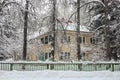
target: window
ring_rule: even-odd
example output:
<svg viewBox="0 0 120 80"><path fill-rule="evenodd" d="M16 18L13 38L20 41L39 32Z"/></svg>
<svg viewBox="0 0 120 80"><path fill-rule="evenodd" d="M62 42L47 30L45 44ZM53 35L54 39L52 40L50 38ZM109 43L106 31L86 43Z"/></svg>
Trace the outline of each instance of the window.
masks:
<svg viewBox="0 0 120 80"><path fill-rule="evenodd" d="M90 43L92 44L96 44L98 42L98 38L93 37L91 38L90 39Z"/></svg>
<svg viewBox="0 0 120 80"><path fill-rule="evenodd" d="M67 36L67 42L70 42L71 39L70 36Z"/></svg>
<svg viewBox="0 0 120 80"><path fill-rule="evenodd" d="M46 53L48 52L45 53L43 52L41 53L40 54L39 59L43 61L47 59L52 58L52 53L50 52Z"/></svg>
<svg viewBox="0 0 120 80"><path fill-rule="evenodd" d="M44 38L41 38L41 43L44 44L45 40L44 42Z"/></svg>
<svg viewBox="0 0 120 80"><path fill-rule="evenodd" d="M53 40L52 37L52 35L49 35L49 42Z"/></svg>
<svg viewBox="0 0 120 80"><path fill-rule="evenodd" d="M60 54L60 60L63 60L64 59L64 55L62 51Z"/></svg>
<svg viewBox="0 0 120 80"><path fill-rule="evenodd" d="M48 59L48 53L45 53L45 60Z"/></svg>
<svg viewBox="0 0 120 80"><path fill-rule="evenodd" d="M70 52L61 52L59 58L61 60L69 60L70 58Z"/></svg>
<svg viewBox="0 0 120 80"><path fill-rule="evenodd" d="M82 42L85 43L85 37L81 37L83 38Z"/></svg>
<svg viewBox="0 0 120 80"><path fill-rule="evenodd" d="M52 53L49 53L49 58L52 58L53 54L52 56Z"/></svg>
<svg viewBox="0 0 120 80"><path fill-rule="evenodd" d="M67 36L61 38L61 43L67 42L71 42L71 37L69 36L65 37Z"/></svg>
<svg viewBox="0 0 120 80"><path fill-rule="evenodd" d="M48 35L50 36L45 36L45 38L41 38L41 43L44 44L48 44L48 42L52 41L52 35Z"/></svg>
<svg viewBox="0 0 120 80"><path fill-rule="evenodd" d="M70 52L65 52L65 58L66 60L70 59Z"/></svg>
<svg viewBox="0 0 120 80"><path fill-rule="evenodd" d="M79 37L79 42L81 43L85 43L86 39L85 37Z"/></svg>
<svg viewBox="0 0 120 80"><path fill-rule="evenodd" d="M66 41L66 36L64 34L61 38L61 43L67 42Z"/></svg>
<svg viewBox="0 0 120 80"><path fill-rule="evenodd" d="M40 54L39 59L43 61L45 60L45 56L43 52L41 53Z"/></svg>
<svg viewBox="0 0 120 80"><path fill-rule="evenodd" d="M45 44L48 44L48 36L45 36Z"/></svg>
<svg viewBox="0 0 120 80"><path fill-rule="evenodd" d="M90 38L90 43L93 44L95 43L95 39L93 38L94 37Z"/></svg>

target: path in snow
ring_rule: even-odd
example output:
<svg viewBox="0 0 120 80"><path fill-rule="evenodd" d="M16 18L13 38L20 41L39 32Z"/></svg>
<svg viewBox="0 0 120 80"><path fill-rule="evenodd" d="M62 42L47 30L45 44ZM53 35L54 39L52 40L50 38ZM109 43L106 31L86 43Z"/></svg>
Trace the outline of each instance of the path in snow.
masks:
<svg viewBox="0 0 120 80"><path fill-rule="evenodd" d="M87 72L79 71L81 72L75 71L55 71L45 70L43 71L0 71L0 80L120 80L120 71L116 72L104 71L97 71Z"/></svg>

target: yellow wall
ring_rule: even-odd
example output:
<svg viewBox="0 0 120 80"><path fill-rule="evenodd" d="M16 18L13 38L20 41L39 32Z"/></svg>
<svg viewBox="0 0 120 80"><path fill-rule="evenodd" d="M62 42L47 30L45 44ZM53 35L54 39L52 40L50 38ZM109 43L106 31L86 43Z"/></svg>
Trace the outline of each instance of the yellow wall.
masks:
<svg viewBox="0 0 120 80"><path fill-rule="evenodd" d="M76 44L76 32L74 31L66 31L66 35L69 35L71 38L71 42L69 43L61 43L61 37L63 33L63 31L60 31L56 33L56 37L57 35L56 40L57 38L56 47L55 56L55 60L59 60L59 56L60 52L70 52L71 53L71 57L73 60L77 59L77 55ZM84 47L91 48L92 44L90 42L90 38L92 37L92 33L90 32L82 32L81 31L80 36L84 36L86 39L85 44L83 43L81 43L81 47ZM51 49L52 47L50 43L46 44L45 44L41 47L42 51L42 52L46 53L47 51L47 53L51 52ZM48 32L48 33L42 35L38 37L37 38L38 41L36 42L40 42L41 38L42 38L51 34L52 34L52 32ZM86 53L85 51L86 55L86 60L89 60L90 51L88 50ZM34 54L30 59L32 58L32 60L39 60L34 58L37 58Z"/></svg>

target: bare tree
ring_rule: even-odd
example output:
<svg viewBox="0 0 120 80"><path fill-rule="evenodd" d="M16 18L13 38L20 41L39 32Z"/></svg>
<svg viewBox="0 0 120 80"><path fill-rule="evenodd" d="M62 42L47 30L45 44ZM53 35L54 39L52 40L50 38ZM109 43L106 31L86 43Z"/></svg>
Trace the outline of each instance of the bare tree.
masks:
<svg viewBox="0 0 120 80"><path fill-rule="evenodd" d="M1 43L0 48L0 52L4 54L4 55L9 54L13 53L12 52L13 46L11 46L15 44L11 42L14 42L17 37L16 33L15 35L16 31L16 25L14 25L18 23L14 23L14 20L12 18L14 17L10 14L13 13L15 10L16 9L20 10L20 6L22 6L20 4L13 0L1 0L0 3L0 19L1 17L0 22L0 32L1 30L0 36L1 34L0 39L0 45ZM14 9L14 11L11 10L13 10L13 6L15 6ZM16 7L18 8L15 8Z"/></svg>
<svg viewBox="0 0 120 80"><path fill-rule="evenodd" d="M104 9L105 17L105 36L106 44L105 42L106 46L106 59L107 57L110 61L111 59L111 54L110 41L109 30L110 32L109 28L110 30L109 23L108 15L109 13L108 4L109 0L104 0L104 2L103 2L105 5Z"/></svg>
<svg viewBox="0 0 120 80"><path fill-rule="evenodd" d="M27 50L27 34L28 22L28 12L29 2L30 1L26 0L25 9L26 10L24 14L25 14L24 17L24 35L23 48L23 60L26 60Z"/></svg>
<svg viewBox="0 0 120 80"><path fill-rule="evenodd" d="M53 45L52 43L53 48L52 52L51 52L53 56L53 60L54 62L54 57L55 53L56 49L55 51L56 47L56 29L55 31L56 23L56 0L53 0L53 4L52 17L52 22L51 20L53 34Z"/></svg>
<svg viewBox="0 0 120 80"><path fill-rule="evenodd" d="M77 26L76 30L77 34L76 32L77 39L76 37L77 45L77 55L79 61L81 58L81 54L80 56L81 51L80 44L80 8L79 10L80 4L80 0L77 0Z"/></svg>

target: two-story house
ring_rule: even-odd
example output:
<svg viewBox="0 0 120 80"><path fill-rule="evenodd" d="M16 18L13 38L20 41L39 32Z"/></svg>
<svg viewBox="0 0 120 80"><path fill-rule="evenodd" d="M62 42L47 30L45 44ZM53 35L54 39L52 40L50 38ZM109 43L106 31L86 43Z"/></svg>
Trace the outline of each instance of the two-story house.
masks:
<svg viewBox="0 0 120 80"><path fill-rule="evenodd" d="M55 61L64 61L73 60L77 60L77 50L76 33L75 29L76 27L74 26L69 26L63 30L58 30L55 32L56 36L55 43L55 53L54 58L55 56ZM53 44L52 36L53 38L53 33L54 32L50 31L48 32L47 32L41 35L36 38L35 39L33 47L30 52L29 55L29 59L32 60L51 60L52 56L51 50L52 51L53 49L52 42ZM82 60L91 60L90 57L90 55L94 52L96 52L95 48L94 50L93 48L96 41L92 36L92 32L89 31L85 26L81 26L80 29L80 36L79 40L80 38L81 52ZM38 48L39 50L38 52L35 52L36 49L34 48ZM39 45L39 48L38 47Z"/></svg>

